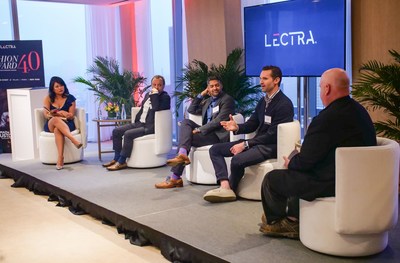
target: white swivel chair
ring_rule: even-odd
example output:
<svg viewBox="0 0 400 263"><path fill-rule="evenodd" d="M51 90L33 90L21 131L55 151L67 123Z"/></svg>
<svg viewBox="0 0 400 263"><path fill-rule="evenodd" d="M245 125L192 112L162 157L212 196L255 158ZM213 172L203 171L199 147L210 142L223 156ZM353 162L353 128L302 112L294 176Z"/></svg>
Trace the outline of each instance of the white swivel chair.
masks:
<svg viewBox="0 0 400 263"><path fill-rule="evenodd" d="M300 200L300 240L306 247L319 252L339 256L365 256L378 253L385 249L388 243L388 231L396 225L398 218L398 189L400 148L398 143L392 140L377 137L378 145L369 147L350 147L336 148L336 190L335 197L319 198L311 202Z"/></svg>
<svg viewBox="0 0 400 263"><path fill-rule="evenodd" d="M277 159L270 159L258 164L250 166L245 168L245 174L239 183L237 191L238 195L243 198L253 200L261 200L261 187L265 174L274 169L284 169L284 163L283 156L288 156L295 148L296 143L300 142L300 125L299 121L295 120L296 121L285 123L279 124L277 128Z"/></svg>
<svg viewBox="0 0 400 263"><path fill-rule="evenodd" d="M166 165L167 155L172 150L172 114L171 110L163 110L155 112L155 130L154 134L150 134L139 137L134 140L131 156L127 161L127 166L133 168L148 168ZM134 122L136 114L140 111L140 107L133 107L131 112L132 118L132 122Z"/></svg>
<svg viewBox="0 0 400 263"><path fill-rule="evenodd" d="M189 156L191 164L187 166L185 170L187 180L193 183L204 184L211 184L209 185L217 184L217 180L215 174L214 168L211 161L209 154L209 150L212 145L208 145L201 147L192 147ZM200 125L201 125L201 116L189 114L189 119L190 119ZM234 135L233 132L230 132L230 141L235 141L244 138L244 135ZM240 114L234 114L233 119L238 123L243 123L245 118ZM230 162L231 158L225 158L228 167L230 166Z"/></svg>
<svg viewBox="0 0 400 263"><path fill-rule="evenodd" d="M51 164L56 164L58 155L57 148L55 142L54 133L46 132L43 130L44 124L46 120L43 114L43 109L41 108L34 109L37 139L37 143L39 151L39 158L42 163ZM69 139L65 138L64 155L64 163L71 163L81 161L83 158L84 152L82 148L85 148L87 143L86 122L86 114L84 109L80 108L76 108L75 113L75 117L74 122L77 129L71 132L75 138L84 145L78 150L73 143Z"/></svg>

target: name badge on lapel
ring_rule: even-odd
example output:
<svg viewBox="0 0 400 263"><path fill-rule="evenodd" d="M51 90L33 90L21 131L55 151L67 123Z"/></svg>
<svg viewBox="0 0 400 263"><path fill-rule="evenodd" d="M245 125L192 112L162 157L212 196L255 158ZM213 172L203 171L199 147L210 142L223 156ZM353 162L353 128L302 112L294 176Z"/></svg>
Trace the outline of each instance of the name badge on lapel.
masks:
<svg viewBox="0 0 400 263"><path fill-rule="evenodd" d="M268 124L271 124L272 119L271 116L265 115L264 118L264 122Z"/></svg>
<svg viewBox="0 0 400 263"><path fill-rule="evenodd" d="M218 113L219 111L219 106L215 106L217 107L212 108L212 114Z"/></svg>

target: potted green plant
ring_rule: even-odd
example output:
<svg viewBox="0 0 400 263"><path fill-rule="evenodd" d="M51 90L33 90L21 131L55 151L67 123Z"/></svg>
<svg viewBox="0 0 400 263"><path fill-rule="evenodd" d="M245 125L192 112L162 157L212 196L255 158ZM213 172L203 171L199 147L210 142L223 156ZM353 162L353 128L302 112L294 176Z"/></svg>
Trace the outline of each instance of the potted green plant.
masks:
<svg viewBox="0 0 400 263"><path fill-rule="evenodd" d="M393 139L400 142L400 54L394 50L389 50L390 55L394 58L395 62L390 64L384 64L381 62L374 60L369 61L361 65L360 71L361 73L359 78L352 86L352 93L353 97L362 103L365 107L373 110L377 109L381 109L388 114L389 118L383 121L381 120L374 123L377 133L385 137Z"/></svg>
<svg viewBox="0 0 400 263"><path fill-rule="evenodd" d="M93 91L101 105L108 102L119 105L120 107L124 104L127 115L129 116L132 107L137 105L137 101L134 100L134 95L138 90L139 86L145 82L146 78L142 76L138 73L127 70L120 71L119 63L113 58L97 56L94 60L94 64L88 68L87 73L93 75L89 80L82 77L78 77L74 79L74 82L87 85L89 90Z"/></svg>
<svg viewBox="0 0 400 263"><path fill-rule="evenodd" d="M236 102L236 112L248 117L253 111L258 100L263 95L259 85L253 85L250 77L246 76L244 68L241 63L244 49L238 48L232 51L228 56L226 60L226 64L217 66L212 63L209 68L206 63L198 60L194 60L183 68L183 76L177 79L174 95L176 98L176 108L178 108L184 101L192 99L204 90L207 85L207 78L212 75L218 76L221 80L223 84L223 90L234 98Z"/></svg>

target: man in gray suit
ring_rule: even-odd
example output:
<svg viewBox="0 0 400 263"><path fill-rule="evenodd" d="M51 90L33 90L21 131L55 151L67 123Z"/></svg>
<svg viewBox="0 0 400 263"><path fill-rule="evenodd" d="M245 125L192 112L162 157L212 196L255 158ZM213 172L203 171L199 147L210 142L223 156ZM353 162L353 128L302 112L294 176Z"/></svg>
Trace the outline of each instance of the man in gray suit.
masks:
<svg viewBox="0 0 400 263"><path fill-rule="evenodd" d="M181 178L185 165L190 164L188 156L191 146L198 147L229 141L229 132L224 129L220 124L221 121L229 120L229 115L235 113L235 103L233 98L222 91L223 86L219 78L213 76L208 78L207 83L207 88L200 93L192 102L188 110L189 113L202 116L202 124L201 126L188 119L184 119L181 123L179 133L178 153L176 157L167 161L168 165L173 166L171 170L172 175L168 176L165 181L156 184L155 187L161 189L183 187L183 182Z"/></svg>

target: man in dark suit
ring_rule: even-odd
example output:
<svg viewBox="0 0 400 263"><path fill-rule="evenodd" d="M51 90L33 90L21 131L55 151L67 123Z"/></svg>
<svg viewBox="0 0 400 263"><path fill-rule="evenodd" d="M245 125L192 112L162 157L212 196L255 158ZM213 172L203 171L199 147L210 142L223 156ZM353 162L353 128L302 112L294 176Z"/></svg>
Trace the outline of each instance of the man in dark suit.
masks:
<svg viewBox="0 0 400 263"><path fill-rule="evenodd" d="M366 110L349 96L349 78L343 69L334 68L323 73L320 82L320 97L325 108L314 118L309 127L300 151L290 159L284 156L286 169L270 171L265 177L262 186L262 201L264 212L260 231L267 235L294 238L299 238L299 198L310 201L318 197L327 197L335 195L335 151L337 147L371 146L376 145L376 136L373 124Z"/></svg>
<svg viewBox="0 0 400 263"><path fill-rule="evenodd" d="M209 145L221 142L225 142L229 140L229 133L220 124L221 121L228 120L230 114L234 114L235 110L235 103L233 98L222 91L223 86L219 78L213 76L208 78L207 83L207 88L200 93L192 102L188 110L189 113L202 116L202 124L201 126L189 119L185 119L181 122L179 135L178 150L178 155L174 158L167 161L168 166L169 165L174 167L171 169L172 175L167 177L165 181L156 184L155 187L161 189L179 187L183 187L183 182L181 178L185 165L190 164L188 156L191 146L198 147Z"/></svg>
<svg viewBox="0 0 400 263"><path fill-rule="evenodd" d="M151 79L152 91L146 94L143 100L141 108L135 118L135 122L114 129L112 134L113 146L115 153L113 160L102 165L110 171L114 171L127 168L126 159L130 157L133 146L133 141L135 138L154 133L154 126L155 112L158 111L170 109L170 97L167 92L164 91L165 84L165 80L161 75L156 75ZM124 139L122 145L122 137Z"/></svg>
<svg viewBox="0 0 400 263"><path fill-rule="evenodd" d="M236 200L236 192L239 182L244 174L245 167L256 164L268 159L276 158L277 150L277 128L278 124L293 121L294 112L292 101L279 89L282 78L282 73L279 67L273 66L264 66L260 75L260 83L262 90L267 95L259 101L251 117L243 124L237 124L231 117L229 121L224 121L220 124L228 131L233 131L238 134L245 134L257 131L254 138L247 140L243 140L218 144L213 145L210 150L210 155L218 182L221 186L216 189L208 191L204 196L205 200L211 202L219 202L232 201ZM228 172L224 157L232 157L230 166L231 174L228 179Z"/></svg>

